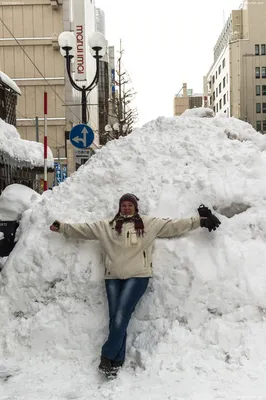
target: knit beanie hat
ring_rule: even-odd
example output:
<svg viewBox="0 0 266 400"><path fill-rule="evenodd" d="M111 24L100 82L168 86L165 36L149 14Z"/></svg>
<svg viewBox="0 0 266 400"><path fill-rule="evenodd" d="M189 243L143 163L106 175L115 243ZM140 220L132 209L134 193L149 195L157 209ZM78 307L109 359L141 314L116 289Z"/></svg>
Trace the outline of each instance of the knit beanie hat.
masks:
<svg viewBox="0 0 266 400"><path fill-rule="evenodd" d="M132 203L135 207L136 212L138 212L138 204L139 198L133 194L129 193L126 193L120 198L119 203L119 213L121 210L121 205L124 201L128 201Z"/></svg>
<svg viewBox="0 0 266 400"><path fill-rule="evenodd" d="M144 234L144 225L142 220L138 212L138 201L139 201L138 197L133 194L129 193L126 193L120 198L119 203L119 210L113 220L108 223L112 226L115 221L115 228L116 232L120 235L122 230L122 227L123 223L128 222L134 222L135 229L137 233L138 236L143 236ZM125 217L120 214L121 209L121 205L123 201L128 201L135 205L135 213L134 215L129 217Z"/></svg>

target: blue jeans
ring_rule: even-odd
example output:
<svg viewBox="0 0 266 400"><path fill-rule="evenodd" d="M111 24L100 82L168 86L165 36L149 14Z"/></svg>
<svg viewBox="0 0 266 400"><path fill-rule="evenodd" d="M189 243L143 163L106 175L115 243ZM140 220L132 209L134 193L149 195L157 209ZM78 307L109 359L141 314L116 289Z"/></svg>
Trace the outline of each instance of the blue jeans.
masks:
<svg viewBox="0 0 266 400"><path fill-rule="evenodd" d="M102 348L102 355L111 360L118 361L124 361L125 357L127 328L132 314L137 304L148 286L149 278L132 278L124 280L116 279L105 280L106 289L109 308L109 335L105 343Z"/></svg>

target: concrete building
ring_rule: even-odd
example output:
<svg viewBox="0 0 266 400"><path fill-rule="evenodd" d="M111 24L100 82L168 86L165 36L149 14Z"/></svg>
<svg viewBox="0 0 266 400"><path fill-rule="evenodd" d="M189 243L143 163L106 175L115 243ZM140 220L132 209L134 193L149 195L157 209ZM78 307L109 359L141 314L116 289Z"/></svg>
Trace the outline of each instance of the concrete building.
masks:
<svg viewBox="0 0 266 400"><path fill-rule="evenodd" d="M183 83L182 89L180 91L182 90L182 94L179 93L175 95L174 100L174 116L180 116L186 109L190 109L196 107L202 107L203 97L202 99L202 94L193 94L193 90L191 89L187 89L187 84Z"/></svg>
<svg viewBox="0 0 266 400"><path fill-rule="evenodd" d="M22 138L29 140L36 140L36 118L38 116L39 140L43 142L44 130L44 90L48 95L48 143L53 152L54 157L63 165L67 167L69 176L76 168L75 150L69 141L69 133L73 125L81 121L81 93L74 90L70 85L65 68L65 60L60 53L58 43L58 35L63 31L70 30L74 31L79 40L76 60L73 66L74 77L80 81L80 85L85 84L87 79L89 84L95 70L95 61L87 48L88 35L95 30L95 9L94 0L25 0L21 2L1 2L0 7L0 69L11 77L21 89L21 95L18 100L17 113L17 128ZM95 144L99 144L98 133L98 104L97 88L88 97L90 120L90 124L96 134ZM78 73L83 69L84 74L79 78Z"/></svg>
<svg viewBox="0 0 266 400"><path fill-rule="evenodd" d="M266 3L258 0L250 2L244 2L238 10L233 10L224 27L218 39L214 48L214 61L209 71L204 79L204 96L208 97L207 106L213 109L215 113L224 113L229 116L233 116L248 122L259 131L266 132L266 42L264 29L266 22Z"/></svg>

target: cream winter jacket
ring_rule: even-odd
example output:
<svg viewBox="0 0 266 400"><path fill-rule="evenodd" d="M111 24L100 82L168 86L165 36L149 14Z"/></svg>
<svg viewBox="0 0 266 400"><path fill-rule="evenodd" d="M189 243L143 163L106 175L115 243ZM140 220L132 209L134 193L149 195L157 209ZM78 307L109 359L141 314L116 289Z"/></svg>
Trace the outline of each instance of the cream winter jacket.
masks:
<svg viewBox="0 0 266 400"><path fill-rule="evenodd" d="M121 236L115 231L115 221L112 226L109 224L110 220L104 220L93 223L78 223L74 224L60 223L59 233L63 233L65 237L70 238L93 240L99 240L105 252L105 279L126 279L136 277L152 277L152 251L155 238L169 238L178 236L190 230L197 229L200 225L200 217L195 217L184 219L164 219L145 216L141 216L144 224L144 236L137 236L133 222L123 223Z"/></svg>

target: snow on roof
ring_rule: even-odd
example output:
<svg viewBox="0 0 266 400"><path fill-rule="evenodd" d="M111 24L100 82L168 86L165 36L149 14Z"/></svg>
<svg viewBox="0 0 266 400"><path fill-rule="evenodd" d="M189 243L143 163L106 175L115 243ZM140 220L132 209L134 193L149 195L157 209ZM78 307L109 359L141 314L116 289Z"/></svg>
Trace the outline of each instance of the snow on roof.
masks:
<svg viewBox="0 0 266 400"><path fill-rule="evenodd" d="M214 113L212 109L208 108L200 107L196 108L194 108L185 110L181 115L181 117L192 117L209 118L214 117Z"/></svg>
<svg viewBox="0 0 266 400"><path fill-rule="evenodd" d="M265 393L266 311L266 173L266 137L256 132L249 124L234 118L208 118L193 111L194 115L171 118L161 117L148 123L125 138L110 142L94 155L69 178L51 191L45 192L39 202L23 214L21 225L22 235L2 270L0 303L1 307L0 328L1 332L0 351L2 376L11 376L10 383L4 381L7 398L19 396L32 400L44 397L55 399L77 398L82 399L178 399L235 399ZM129 326L127 358L125 365L115 382L104 382L97 372L102 345L108 335L108 312L103 280L103 250L98 242L68 239L59 234L49 231L49 225L56 219L66 222L90 222L105 218L113 218L117 211L120 196L127 192L135 193L140 199L140 212L158 217L190 217L198 214L197 209L202 203L211 208L221 221L221 225L215 233L202 228L172 239L157 239L152 264L154 277L150 280L148 289L137 306Z"/></svg>
<svg viewBox="0 0 266 400"><path fill-rule="evenodd" d="M31 141L21 139L17 129L13 126L0 119L0 162L21 168L26 167L28 168L43 167L44 163L43 155L44 151L44 148L42 143ZM52 151L48 147L48 168L54 168L54 161Z"/></svg>
<svg viewBox="0 0 266 400"><path fill-rule="evenodd" d="M17 94L21 95L21 91L15 82L10 78L4 72L0 71L0 80L11 89L17 93Z"/></svg>

